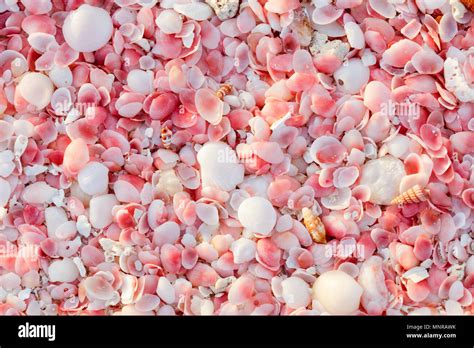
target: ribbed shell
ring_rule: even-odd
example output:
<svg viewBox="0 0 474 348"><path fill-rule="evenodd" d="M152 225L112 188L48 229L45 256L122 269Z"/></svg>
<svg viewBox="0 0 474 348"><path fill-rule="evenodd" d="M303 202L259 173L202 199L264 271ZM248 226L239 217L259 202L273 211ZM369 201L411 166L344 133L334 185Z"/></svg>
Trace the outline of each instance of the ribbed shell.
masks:
<svg viewBox="0 0 474 348"><path fill-rule="evenodd" d="M303 208L302 212L303 214L303 222L315 243L323 244L327 244L326 237L326 233L324 225L319 217L312 214L311 210L307 208Z"/></svg>
<svg viewBox="0 0 474 348"><path fill-rule="evenodd" d="M422 189L419 185L415 185L415 186L398 196L391 201L392 206L393 205L399 205L414 203L419 203L427 200L429 192L425 189Z"/></svg>
<svg viewBox="0 0 474 348"><path fill-rule="evenodd" d="M232 90L232 85L228 84L223 84L216 92L216 96L220 99L222 100L226 94L227 95L230 94Z"/></svg>

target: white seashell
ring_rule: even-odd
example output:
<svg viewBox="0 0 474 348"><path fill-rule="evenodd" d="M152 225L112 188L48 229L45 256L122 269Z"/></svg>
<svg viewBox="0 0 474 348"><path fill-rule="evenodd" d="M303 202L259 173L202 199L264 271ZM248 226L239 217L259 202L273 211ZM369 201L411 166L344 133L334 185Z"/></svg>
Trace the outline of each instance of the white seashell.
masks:
<svg viewBox="0 0 474 348"><path fill-rule="evenodd" d="M211 8L207 4L199 2L193 2L191 3L174 3L173 9L177 12L191 19L199 21L203 21L208 19L213 16L213 12Z"/></svg>
<svg viewBox="0 0 474 348"><path fill-rule="evenodd" d="M238 217L241 224L250 231L265 236L269 235L272 231L276 223L277 216L275 210L272 205L267 199L260 197L251 197L243 201L240 205L238 211Z"/></svg>
<svg viewBox="0 0 474 348"><path fill-rule="evenodd" d="M466 80L462 71L462 69L458 60L448 56L444 62L444 68L445 86L447 90L451 92L462 102L470 102L474 101L474 88L471 87Z"/></svg>
<svg viewBox="0 0 474 348"><path fill-rule="evenodd" d="M153 73L150 71L146 71L135 69L129 72L127 76L127 83L131 90L135 92L147 95L153 92Z"/></svg>
<svg viewBox="0 0 474 348"><path fill-rule="evenodd" d="M240 264L251 261L255 258L256 254L256 242L246 238L240 238L232 243L230 250L231 250L233 254L234 264Z"/></svg>
<svg viewBox="0 0 474 348"><path fill-rule="evenodd" d="M345 209L350 206L350 201L352 194L350 188L344 188L336 189L333 194L321 198L321 204L325 207L332 210L341 210Z"/></svg>
<svg viewBox="0 0 474 348"><path fill-rule="evenodd" d="M51 203L54 196L57 196L58 190L50 186L44 181L39 181L41 182L36 182L25 187L22 194L22 197L25 202L32 204L38 204Z"/></svg>
<svg viewBox="0 0 474 348"><path fill-rule="evenodd" d="M28 139L26 136L22 135L18 135L15 140L14 147L14 156L18 158L22 156L25 151L28 144Z"/></svg>
<svg viewBox="0 0 474 348"><path fill-rule="evenodd" d="M164 302L168 304L172 304L174 303L176 299L176 295L174 287L166 277L160 277L159 282L158 280L157 290L156 290L158 295Z"/></svg>
<svg viewBox="0 0 474 348"><path fill-rule="evenodd" d="M352 58L346 62L341 65L334 73L334 78L338 87L342 92L350 94L355 94L359 93L362 88L369 81L370 73L369 68L362 63L361 59L356 58Z"/></svg>
<svg viewBox="0 0 474 348"><path fill-rule="evenodd" d="M176 11L168 9L169 10L163 10L158 16L156 20L157 25L163 33L168 34L176 34L182 31L181 30L183 25L183 21L182 17Z"/></svg>
<svg viewBox="0 0 474 348"><path fill-rule="evenodd" d="M242 183L244 179L244 166L238 162L237 156L234 150L228 145L221 142L208 142L200 149L197 155L197 159L201 168L202 187L212 186L225 191L230 191L235 188L238 184Z"/></svg>
<svg viewBox="0 0 474 348"><path fill-rule="evenodd" d="M78 174L78 182L80 187L82 191L90 195L94 195L108 192L107 191L109 181L108 176L109 171L106 166L99 162L90 162L82 168Z"/></svg>
<svg viewBox="0 0 474 348"><path fill-rule="evenodd" d="M80 257L75 257L72 259L79 271L79 273L81 277L85 277L86 275L86 269Z"/></svg>
<svg viewBox="0 0 474 348"><path fill-rule="evenodd" d="M76 223L73 221L66 221L58 226L55 230L54 233L55 237L62 240L65 240L74 238L77 232Z"/></svg>
<svg viewBox="0 0 474 348"><path fill-rule="evenodd" d="M464 309L463 311L461 304L458 302L450 299L448 300L447 300L445 304L446 314L449 315L463 315L464 313Z"/></svg>
<svg viewBox="0 0 474 348"><path fill-rule="evenodd" d="M369 201L372 203L386 205L390 205L391 201L399 194L399 189L401 180L406 174L403 162L392 156L388 155L380 158L368 161L362 168L362 173L359 185L365 185L369 187L371 191L371 195Z"/></svg>
<svg viewBox="0 0 474 348"><path fill-rule="evenodd" d="M82 215L78 216L76 224L77 231L83 236L87 238L89 237L91 230L91 225L88 221L87 217L85 215Z"/></svg>
<svg viewBox="0 0 474 348"><path fill-rule="evenodd" d="M49 76L51 80L54 84L58 88L71 86L73 78L72 72L70 68L68 67L60 67L54 66L49 72Z"/></svg>
<svg viewBox="0 0 474 348"><path fill-rule="evenodd" d="M69 13L64 22L63 29L63 33L65 41L70 47L79 52L92 52L104 47L112 36L113 30L113 25L112 20L108 12L101 8L83 4L77 9Z"/></svg>
<svg viewBox="0 0 474 348"><path fill-rule="evenodd" d="M351 47L358 49L363 49L365 45L365 40L364 35L360 27L357 23L353 22L347 22L344 26L348 41Z"/></svg>
<svg viewBox="0 0 474 348"><path fill-rule="evenodd" d="M298 277L293 276L286 279L281 282L282 292L282 296L287 306L294 309L302 307L306 307L310 304L311 300L311 292L309 286L305 281Z"/></svg>
<svg viewBox="0 0 474 348"><path fill-rule="evenodd" d="M348 315L354 313L359 307L361 298L363 291L362 287L350 276L342 271L334 270L323 273L318 277L313 286L313 297L323 306L325 310L331 314L342 315Z"/></svg>
<svg viewBox="0 0 474 348"><path fill-rule="evenodd" d="M79 275L79 271L76 265L70 258L65 258L61 260L54 261L49 265L48 270L48 274L50 282L72 282L76 280Z"/></svg>
<svg viewBox="0 0 474 348"><path fill-rule="evenodd" d="M113 218L112 213L112 208L120 203L113 194L107 194L94 197L90 200L89 216L90 224L95 228L100 229L105 227L112 223Z"/></svg>
<svg viewBox="0 0 474 348"><path fill-rule="evenodd" d="M8 202L10 198L11 192L11 187L9 183L9 182L2 178L0 178L0 207L4 207Z"/></svg>
<svg viewBox="0 0 474 348"><path fill-rule="evenodd" d="M415 283L421 282L422 280L426 279L430 276L429 275L426 269L422 267L416 267L412 268L404 273L402 274L403 278L408 279L414 282Z"/></svg>
<svg viewBox="0 0 474 348"><path fill-rule="evenodd" d="M36 33L31 33L28 37L28 42L31 46L34 49L39 52L44 53L47 49L49 45L54 42L57 45L56 41L54 36L46 33L38 32L34 32Z"/></svg>
<svg viewBox="0 0 474 348"><path fill-rule="evenodd" d="M155 229L153 233L153 243L154 243L161 247L165 244L174 244L178 239L180 235L180 230L179 226L176 222L172 221L167 221Z"/></svg>
<svg viewBox="0 0 474 348"><path fill-rule="evenodd" d="M168 170L160 171L160 175L158 183L156 186L156 190L166 194L172 196L179 192L183 191L183 186L172 168Z"/></svg>
<svg viewBox="0 0 474 348"><path fill-rule="evenodd" d="M205 0L206 3L210 6L211 6L214 11L220 20L223 21L227 19L232 18L236 15L239 8L239 0Z"/></svg>
<svg viewBox="0 0 474 348"><path fill-rule="evenodd" d="M22 97L29 103L35 106L39 109L43 109L45 107L50 103L52 95L54 90L54 86L49 77L45 75L40 73L32 72L33 73L28 73L23 76L17 88Z"/></svg>
<svg viewBox="0 0 474 348"><path fill-rule="evenodd" d="M219 217L217 208L213 205L201 203L197 203L196 208L196 213L200 220L209 225L217 225L219 222Z"/></svg>
<svg viewBox="0 0 474 348"><path fill-rule="evenodd" d="M68 221L67 215L64 209L52 206L45 209L45 217L46 225L49 237L56 238L56 231L60 225Z"/></svg>

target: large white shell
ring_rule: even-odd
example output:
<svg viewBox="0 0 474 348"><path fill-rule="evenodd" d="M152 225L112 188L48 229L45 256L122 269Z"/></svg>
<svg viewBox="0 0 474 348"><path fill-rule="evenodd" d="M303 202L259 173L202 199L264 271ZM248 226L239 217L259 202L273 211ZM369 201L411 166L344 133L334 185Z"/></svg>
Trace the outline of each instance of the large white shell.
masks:
<svg viewBox="0 0 474 348"><path fill-rule="evenodd" d="M229 191L233 189L244 180L244 166L238 162L237 156L234 150L229 146L221 142L209 142L202 147L198 153L197 158L201 168L202 187L213 186L225 191Z"/></svg>
<svg viewBox="0 0 474 348"><path fill-rule="evenodd" d="M331 314L342 315L348 315L354 313L359 308L361 296L363 292L362 287L350 276L342 271L335 270L324 273L318 277L313 286L313 297L318 300L325 310Z"/></svg>
<svg viewBox="0 0 474 348"><path fill-rule="evenodd" d="M267 199L260 197L251 197L243 201L239 207L238 212L238 217L241 224L252 232L262 235L269 235L275 226L277 217L274 209L271 203Z"/></svg>
<svg viewBox="0 0 474 348"><path fill-rule="evenodd" d="M54 261L49 265L48 270L49 280L52 282L72 282L77 279L79 275L79 271L76 265L72 260L68 258L64 258L63 260Z"/></svg>
<svg viewBox="0 0 474 348"><path fill-rule="evenodd" d="M50 103L54 88L53 84L49 78L49 77L40 73L32 72L33 73L28 73L23 76L17 88L21 96L29 103L35 106L39 109L46 107Z"/></svg>
<svg viewBox="0 0 474 348"><path fill-rule="evenodd" d="M370 74L369 68L363 64L362 59L354 58L343 64L334 72L334 78L339 88L342 92L350 94L357 94L362 88L369 80Z"/></svg>
<svg viewBox="0 0 474 348"><path fill-rule="evenodd" d="M92 52L97 50L106 45L112 36L113 30L112 20L108 12L101 8L83 4L77 9L69 14L64 21L63 32L66 43L75 50L81 52Z"/></svg>
<svg viewBox="0 0 474 348"><path fill-rule="evenodd" d="M400 193L399 189L401 180L406 174L404 167L403 162L392 156L388 155L383 157L369 161L363 166L360 183L369 187L371 191L371 195L369 201L376 204L389 205L394 198Z"/></svg>

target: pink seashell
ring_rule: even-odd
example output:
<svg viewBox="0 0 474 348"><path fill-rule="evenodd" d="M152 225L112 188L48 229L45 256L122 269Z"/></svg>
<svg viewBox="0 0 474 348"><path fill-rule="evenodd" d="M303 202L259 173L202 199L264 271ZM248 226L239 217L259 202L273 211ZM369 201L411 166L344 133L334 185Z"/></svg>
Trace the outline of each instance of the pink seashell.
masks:
<svg viewBox="0 0 474 348"><path fill-rule="evenodd" d="M418 44L412 41L406 39L402 39L394 44L383 53L382 58L386 63L394 67L403 68L412 58L415 54L422 49Z"/></svg>
<svg viewBox="0 0 474 348"><path fill-rule="evenodd" d="M86 165L89 160L89 151L87 145L83 140L79 138L72 141L67 147L64 153L64 157L63 164L65 170L69 175L74 176Z"/></svg>
<svg viewBox="0 0 474 348"><path fill-rule="evenodd" d="M218 276L215 270L206 264L202 263L197 263L193 269L187 272L187 277L190 282L195 286L214 286Z"/></svg>
<svg viewBox="0 0 474 348"><path fill-rule="evenodd" d="M238 280L234 282L231 286L229 290L228 297L230 303L234 305L238 305L243 304L250 300L254 294L255 290L255 283L253 279L249 276L243 276L238 278Z"/></svg>
<svg viewBox="0 0 474 348"><path fill-rule="evenodd" d="M320 164L336 164L341 162L346 154L346 150L344 146L335 138L330 136L322 136L315 140L311 146L310 152L315 161Z"/></svg>
<svg viewBox="0 0 474 348"><path fill-rule="evenodd" d="M403 268L407 270L413 268L419 264L419 260L415 256L413 251L413 247L408 245L396 242L392 242L389 246L391 255Z"/></svg>
<svg viewBox="0 0 474 348"><path fill-rule="evenodd" d="M442 58L437 55L432 49L424 49L419 51L414 54L411 60L411 62L417 71L422 74L435 74L439 72L443 69L443 62Z"/></svg>
<svg viewBox="0 0 474 348"><path fill-rule="evenodd" d="M263 266L271 270L275 271L279 269L280 267L282 252L270 239L266 238L260 239L257 243L257 254L256 258L259 263Z"/></svg>
<svg viewBox="0 0 474 348"><path fill-rule="evenodd" d="M459 132L452 135L451 134L450 140L452 145L456 151L458 151L463 154L471 153L474 145L474 132L464 131L466 132Z"/></svg>
<svg viewBox="0 0 474 348"><path fill-rule="evenodd" d="M413 251L416 257L421 261L423 261L427 259L431 256L433 249L433 244L430 238L429 239L426 235L422 234L417 237L415 242Z"/></svg>
<svg viewBox="0 0 474 348"><path fill-rule="evenodd" d="M450 42L458 32L457 24L454 18L451 13L445 13L441 18L439 22L439 38L440 38L442 42Z"/></svg>
<svg viewBox="0 0 474 348"><path fill-rule="evenodd" d="M352 167L340 168L336 169L336 170L333 175L334 175L334 187L338 188L342 188L352 186L356 181L359 175L359 171L357 167L351 166Z"/></svg>
<svg viewBox="0 0 474 348"><path fill-rule="evenodd" d="M88 298L92 301L95 300L110 300L114 295L114 290L110 283L103 277L98 275L94 275L94 276L86 278L84 281L84 288Z"/></svg>
<svg viewBox="0 0 474 348"><path fill-rule="evenodd" d="M272 12L278 14L282 14L296 9L300 7L300 3L296 0L287 1L279 0L268 0L270 1L266 2L264 7L267 11Z"/></svg>
<svg viewBox="0 0 474 348"><path fill-rule="evenodd" d="M196 92L195 101L196 107L198 112L203 118L205 120L214 125L219 124L222 118L223 108L223 104L221 100L208 89L201 89Z"/></svg>
<svg viewBox="0 0 474 348"><path fill-rule="evenodd" d="M179 249L173 245L169 244L166 244L161 247L161 252L160 257L162 265L165 271L169 273L178 273L181 266L181 253Z"/></svg>
<svg viewBox="0 0 474 348"><path fill-rule="evenodd" d="M408 280L406 285L407 289L407 294L410 299L415 302L421 302L425 300L429 295L430 291L426 280L416 283L411 280Z"/></svg>
<svg viewBox="0 0 474 348"><path fill-rule="evenodd" d="M364 290L361 300L362 305L366 310L369 315L381 315L385 310L388 304L388 291L385 282L385 277L382 268L382 258L377 256L372 256L362 264L358 278L358 282Z"/></svg>

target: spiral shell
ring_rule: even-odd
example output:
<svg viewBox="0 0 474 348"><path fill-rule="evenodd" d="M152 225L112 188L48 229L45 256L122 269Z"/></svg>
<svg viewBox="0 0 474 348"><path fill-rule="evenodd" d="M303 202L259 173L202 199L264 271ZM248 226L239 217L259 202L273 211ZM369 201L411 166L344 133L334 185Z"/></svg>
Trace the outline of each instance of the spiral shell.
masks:
<svg viewBox="0 0 474 348"><path fill-rule="evenodd" d="M229 84L223 84L215 93L218 98L222 100L224 97L225 96L231 93L233 86Z"/></svg>
<svg viewBox="0 0 474 348"><path fill-rule="evenodd" d="M422 189L419 185L415 185L415 186L398 196L391 201L391 205L396 205L401 204L399 205L414 203L419 203L427 200L428 199L429 191L425 189Z"/></svg>
<svg viewBox="0 0 474 348"><path fill-rule="evenodd" d="M324 225L319 217L314 215L311 210L307 208L303 208L302 212L303 216L303 222L305 226L310 234L314 242L322 244L327 244L326 237L326 231Z"/></svg>
<svg viewBox="0 0 474 348"><path fill-rule="evenodd" d="M172 131L167 127L165 127L161 129L161 138L163 145L166 149L169 149L171 146Z"/></svg>

